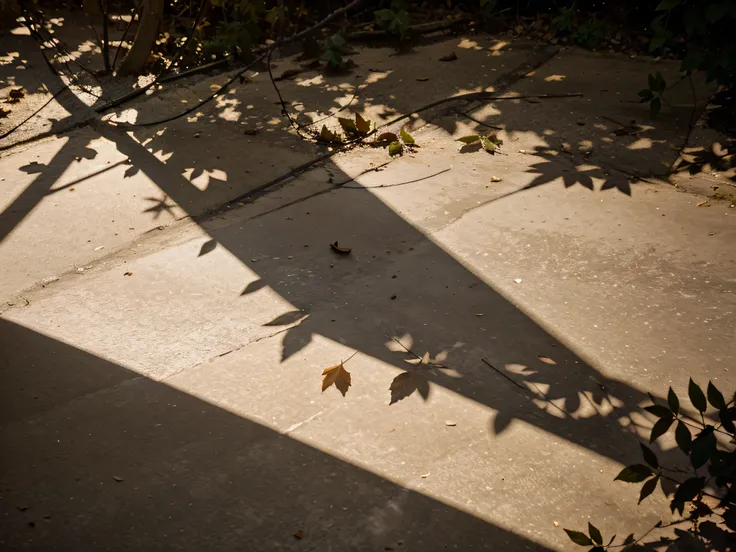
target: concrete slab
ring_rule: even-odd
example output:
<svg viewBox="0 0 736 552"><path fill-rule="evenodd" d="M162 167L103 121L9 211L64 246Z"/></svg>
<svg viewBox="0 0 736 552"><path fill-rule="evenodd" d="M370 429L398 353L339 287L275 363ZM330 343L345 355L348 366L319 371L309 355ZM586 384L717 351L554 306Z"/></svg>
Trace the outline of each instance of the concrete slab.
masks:
<svg viewBox="0 0 736 552"><path fill-rule="evenodd" d="M16 337L25 346L34 345L46 351L58 346L66 349L55 367L62 373L72 375L80 364L91 366L90 381L107 385L93 376L117 373L122 384L75 400L46 415L13 424L4 424L0 434L4 446L0 510L3 520L1 539L3 547L45 550L55 547L103 547L113 550L127 550L132 545L152 550L239 549L286 550L431 549L439 545L465 550L489 550L501 546L516 550L548 550L532 539L483 521L476 516L436 500L420 489L412 490L301 441L169 387L143 378L129 379L125 369L74 348L44 340L39 334L17 328Z"/></svg>
<svg viewBox="0 0 736 552"><path fill-rule="evenodd" d="M609 178L630 182L605 164L624 147L606 145L590 154L590 187L568 186L564 168L580 169L582 161L563 163L537 149L534 156L515 152L513 138L544 144L544 122L516 135L510 122L502 155L459 152L454 138L475 130L474 123L442 110L409 122L420 150L389 162L383 150L359 150L335 156L332 161L264 197L213 217L152 232L95 263L95 268L26 293L27 306L7 308L0 319L0 350L13 350L3 366L2 402L10 410L0 432L9 453L2 458L1 541L9 546L47 549L53 545L160 549L243 548L273 550L458 549L563 550L570 544L561 529L593 521L607 534L636 531L670 515L661 495L634 509L636 489L611 482L621 465L639 459L638 439L653 423L639 408L671 386L682 392L689 376L733 389L736 238L736 216L726 203L700 209L700 198L657 183L600 191ZM213 153L154 143L145 143L108 130L103 136L188 214L203 204L199 190L179 177L189 161L210 162ZM333 387L320 394L321 371L355 353L347 365L353 384L344 398ZM572 129L567 100L528 105ZM513 122L527 107L521 103L501 107ZM545 186L539 186L539 161L554 167ZM203 115L176 130L216 124ZM663 458L673 459L672 443L665 439L657 447ZM277 148L273 172L293 159ZM486 48L468 49L490 59L504 59ZM351 255L337 255L329 243L352 248ZM534 95L559 81L534 82ZM675 137L682 127L665 125L663 133ZM237 172L239 157L233 148L229 168ZM410 364L427 353L433 365ZM266 143L283 131L262 132ZM636 164L626 151L619 160Z"/></svg>
<svg viewBox="0 0 736 552"><path fill-rule="evenodd" d="M322 153L327 148L300 140L277 114L275 95L267 73L262 72L195 114L160 127L138 127L127 132L102 123L29 147L18 147L0 161L5 185L0 188L0 205L4 210L0 223L0 259L26 258L23 264L10 266L0 286L0 301L6 302L37 283L54 279L66 272L88 267L142 234L186 216L198 216L220 206ZM391 49L362 49L353 57L362 69L360 73L323 77L315 70L304 71L296 80L279 83L283 93L296 106L311 106L298 119L301 125L350 102L349 111L359 111L379 121L431 97L452 94L512 78L518 68L546 51L537 45L522 43L500 56L493 49L498 42L488 38L469 49L463 41L435 44L402 56L402 64L394 63ZM118 120L146 122L180 112L218 88L231 77L224 75L191 77L109 117ZM418 82L423 68L460 44L460 62L447 64L446 78ZM277 74L296 65L292 57L275 64ZM392 94L406 82L409 88L403 97ZM332 174L308 177L339 182Z"/></svg>

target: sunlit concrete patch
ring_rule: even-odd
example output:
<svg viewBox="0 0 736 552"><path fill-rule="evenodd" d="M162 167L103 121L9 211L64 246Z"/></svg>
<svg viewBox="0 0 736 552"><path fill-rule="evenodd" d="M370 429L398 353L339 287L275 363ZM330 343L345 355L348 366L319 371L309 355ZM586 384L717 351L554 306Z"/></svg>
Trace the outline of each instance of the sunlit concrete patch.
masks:
<svg viewBox="0 0 736 552"><path fill-rule="evenodd" d="M170 200L166 200L166 210L154 209L162 196L161 190L109 142L92 131L81 131L62 138L48 141L5 157L0 162L0 170L8 185L2 187L2 240L0 244L0 258L4 268L0 291L0 297L6 298L45 279L79 269L83 272L94 259L107 254L128 243L131 239L163 224L168 224L186 214ZM12 259L24 258L24 263L14 263Z"/></svg>
<svg viewBox="0 0 736 552"><path fill-rule="evenodd" d="M613 478L618 470L616 464L521 422L512 424L495 437L491 428L496 417L504 414L432 383L426 402L417 393L389 406L390 384L403 370L359 353L345 365L351 372L353 383L344 399L334 387L320 393L321 368L350 356L352 349L315 335L310 344L286 363L278 363L281 346L278 339L267 339L167 379L166 383L224 409L257 422L326 453L493 524L554 548L563 544L565 537L552 523L561 518L570 524L581 524L592 511L607 527L609 519L622 523L618 500L636 500L630 489L599 485L601 478ZM635 515L625 516L629 528L654 523L656 513L667 509L662 498ZM569 473L576 473L576 485L569 485ZM526 399L511 395L510 402ZM574 507L584 500L586 508Z"/></svg>
<svg viewBox="0 0 736 552"><path fill-rule="evenodd" d="M172 248L167 255L155 255L119 264L116 269L99 275L88 275L89 282L82 282L65 292L33 305L27 310L7 314L8 319L21 323L28 323L33 329L121 364L144 375L159 379L238 347L244 343L282 331L285 327L266 325L281 313L294 310L288 301L265 289L253 294L241 295L249 282L258 277L240 261L223 249L208 245L210 240L204 238ZM226 325L222 323L222 307L231 312ZM45 313L45 322L36 319L41 310ZM263 259L252 258L252 264Z"/></svg>

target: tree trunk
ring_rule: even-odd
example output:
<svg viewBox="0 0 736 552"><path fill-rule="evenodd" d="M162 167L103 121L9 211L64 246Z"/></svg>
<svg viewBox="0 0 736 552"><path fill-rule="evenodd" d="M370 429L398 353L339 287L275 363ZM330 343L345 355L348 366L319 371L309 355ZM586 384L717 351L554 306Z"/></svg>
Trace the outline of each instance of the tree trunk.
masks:
<svg viewBox="0 0 736 552"><path fill-rule="evenodd" d="M143 70L157 38L163 17L164 5L164 0L145 0L145 4L142 9L140 23L134 40L131 48L126 55L117 71L121 75L138 74Z"/></svg>

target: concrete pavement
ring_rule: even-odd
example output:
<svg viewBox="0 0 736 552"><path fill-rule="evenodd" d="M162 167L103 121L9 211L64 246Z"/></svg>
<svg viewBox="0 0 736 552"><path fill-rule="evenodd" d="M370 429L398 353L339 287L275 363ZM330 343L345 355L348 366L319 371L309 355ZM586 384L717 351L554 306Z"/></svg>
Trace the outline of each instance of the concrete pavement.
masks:
<svg viewBox="0 0 736 552"><path fill-rule="evenodd" d="M409 122L420 149L390 162L384 149L361 149L345 153L256 199L209 216L208 212L319 153L285 130L262 74L195 118L128 134L101 124L24 148L0 161L1 176L24 174L4 195L2 258L4 307L0 323L3 416L0 542L9 549L294 550L573 550L562 530L594 522L607 536L645 530L671 514L661 493L636 507L637 488L612 481L622 464L639 460L639 436L648 433L647 391L683 390L689 377L733 390L736 271L736 212L728 202L705 201L652 178L687 132L688 120L678 108L654 122L627 94L655 67L671 79L677 66L571 51L551 57L538 46L473 38L439 43L398 59L379 49L357 55L359 83L307 74L281 84L285 97L323 111L347 103L376 121L454 93L491 87L520 96L582 91L582 98L444 106ZM209 90L221 77L199 78L120 115L139 120ZM482 129L477 121L502 127L503 155L459 151L454 138ZM346 365L353 382L344 398L334 387L320 393L321 371L357 353ZM618 136L610 119L647 125L639 135ZM430 74L431 62L450 50L460 58ZM342 257L328 247L336 241L353 251ZM662 440L663 459L675 443ZM413 362L428 353L431 365ZM521 67L534 73L518 80Z"/></svg>

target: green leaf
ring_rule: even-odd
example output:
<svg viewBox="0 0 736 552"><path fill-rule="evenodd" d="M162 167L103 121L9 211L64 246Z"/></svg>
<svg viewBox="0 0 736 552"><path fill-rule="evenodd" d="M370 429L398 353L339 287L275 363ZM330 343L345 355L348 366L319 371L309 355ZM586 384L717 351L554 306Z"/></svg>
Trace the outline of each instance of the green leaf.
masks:
<svg viewBox="0 0 736 552"><path fill-rule="evenodd" d="M413 137L407 132L402 128L400 131L400 135L401 139L404 143L405 144L411 146L416 144L416 143Z"/></svg>
<svg viewBox="0 0 736 552"><path fill-rule="evenodd" d="M714 428L711 426L707 426L692 442L690 455L691 459L691 463L696 470L705 464L716 450L716 438L714 432Z"/></svg>
<svg viewBox="0 0 736 552"><path fill-rule="evenodd" d="M323 125L317 141L329 143L338 143L343 142L339 135L327 129L326 125Z"/></svg>
<svg viewBox="0 0 736 552"><path fill-rule="evenodd" d="M659 418L672 418L673 416L672 412L668 408L661 405L655 404L645 408L646 411L651 413Z"/></svg>
<svg viewBox="0 0 736 552"><path fill-rule="evenodd" d="M724 398L721 392L717 389L713 383L709 381L707 389L707 393L708 401L713 407L719 410L724 409L726 405Z"/></svg>
<svg viewBox="0 0 736 552"><path fill-rule="evenodd" d="M664 78L661 73L662 72L657 72L655 77L657 86L656 90L661 93L665 91L666 87L666 82Z"/></svg>
<svg viewBox="0 0 736 552"><path fill-rule="evenodd" d="M653 91L648 88L639 91L638 94L640 98L640 102L643 103L651 101L654 96Z"/></svg>
<svg viewBox="0 0 736 552"><path fill-rule="evenodd" d="M656 488L657 484L659 481L659 476L655 476L645 482L640 491L639 504L646 498L653 493Z"/></svg>
<svg viewBox="0 0 736 552"><path fill-rule="evenodd" d="M345 132L345 133L349 135L358 133L358 129L355 123L351 119L338 117L338 121Z"/></svg>
<svg viewBox="0 0 736 552"><path fill-rule="evenodd" d="M680 71L693 71L699 68L703 60L702 51L697 45L692 44L688 44L686 54L681 63Z"/></svg>
<svg viewBox="0 0 736 552"><path fill-rule="evenodd" d="M396 15L394 22L392 24L392 30L399 33L402 38L404 37L409 26L409 13L405 10L400 10Z"/></svg>
<svg viewBox="0 0 736 552"><path fill-rule="evenodd" d="M706 398L701 389L691 378L689 382L688 392L690 400L694 407L701 412L705 412L707 405Z"/></svg>
<svg viewBox="0 0 736 552"><path fill-rule="evenodd" d="M676 394L670 386L668 393L667 399L669 407L673 414L676 415L679 413L679 399Z"/></svg>
<svg viewBox="0 0 736 552"><path fill-rule="evenodd" d="M398 141L394 141L389 144L388 148L388 152L391 157L397 156L401 155L403 151L403 147L401 143Z"/></svg>
<svg viewBox="0 0 736 552"><path fill-rule="evenodd" d="M657 81L655 75L649 72L648 77L648 81L649 89L653 91L657 91Z"/></svg>
<svg viewBox="0 0 736 552"><path fill-rule="evenodd" d="M371 121L364 119L359 113L355 113L355 125L357 129L360 134L364 135L369 133L371 128Z"/></svg>
<svg viewBox="0 0 736 552"><path fill-rule="evenodd" d="M688 428L683 422L679 422L676 428L675 433L675 438L679 448L685 453L689 455L691 449L692 439L690 432Z"/></svg>
<svg viewBox="0 0 736 552"><path fill-rule="evenodd" d="M499 138L498 137L496 133L492 133L487 136L488 140L495 144L495 145L500 146L503 144L503 140Z"/></svg>
<svg viewBox="0 0 736 552"><path fill-rule="evenodd" d="M662 0L659 4L655 10L660 11L670 10L680 5L682 0Z"/></svg>
<svg viewBox="0 0 736 552"><path fill-rule="evenodd" d="M588 546L593 544L590 538L586 535L584 533L567 529L564 529L571 541L581 546Z"/></svg>
<svg viewBox="0 0 736 552"><path fill-rule="evenodd" d="M667 432L670 427L675 420L672 418L661 418L653 427L651 432L650 439L650 443L653 442L662 435Z"/></svg>
<svg viewBox="0 0 736 552"><path fill-rule="evenodd" d="M705 484L705 477L692 477L681 484L675 492L673 499L674 502L686 502L694 499L703 488Z"/></svg>
<svg viewBox="0 0 736 552"><path fill-rule="evenodd" d="M672 37L672 33L662 27L656 26L653 29L653 35L649 47L649 51L652 52L664 46L667 41Z"/></svg>
<svg viewBox="0 0 736 552"><path fill-rule="evenodd" d="M657 457L653 451L648 447L642 443L640 443L644 459L649 466L656 470L659 466Z"/></svg>
<svg viewBox="0 0 736 552"><path fill-rule="evenodd" d="M706 14L706 18L709 23L716 23L726 16L729 10L729 5L725 1L720 3L714 3L710 4L707 10Z"/></svg>
<svg viewBox="0 0 736 552"><path fill-rule="evenodd" d="M483 148L484 149L488 152L491 153L495 153L497 147L495 143L493 141L487 137L481 137L481 144Z"/></svg>
<svg viewBox="0 0 736 552"><path fill-rule="evenodd" d="M335 34L328 38L327 42L327 46L338 50L343 51L346 45L346 41L340 34Z"/></svg>
<svg viewBox="0 0 736 552"><path fill-rule="evenodd" d="M590 538L592 539L595 544L601 545L603 541L602 536L599 530L589 522L588 525Z"/></svg>
<svg viewBox="0 0 736 552"><path fill-rule="evenodd" d="M728 409L724 408L719 411L719 418L725 430L732 434L736 433L736 427L733 422L734 418L735 418L734 414L736 411L734 408Z"/></svg>
<svg viewBox="0 0 736 552"><path fill-rule="evenodd" d="M617 476L614 480L618 480L631 483L638 483L643 481L654 474L648 466L641 464L635 464L624 468Z"/></svg>
<svg viewBox="0 0 736 552"><path fill-rule="evenodd" d="M731 505L726 509L722 515L725 525L732 531L736 532L736 506Z"/></svg>
<svg viewBox="0 0 736 552"><path fill-rule="evenodd" d="M377 20L385 22L393 19L396 17L394 12L389 9L382 9L374 12L374 15Z"/></svg>
<svg viewBox="0 0 736 552"><path fill-rule="evenodd" d="M650 107L650 115L652 118L656 116L661 110L661 99L658 97L656 97L651 100Z"/></svg>
<svg viewBox="0 0 736 552"><path fill-rule="evenodd" d="M624 541L623 545L628 545L633 543L635 542L635 538L634 534L629 534Z"/></svg>
<svg viewBox="0 0 736 552"><path fill-rule="evenodd" d="M469 135L456 139L456 141L459 141L467 145L471 144L480 140L481 137L478 135Z"/></svg>

